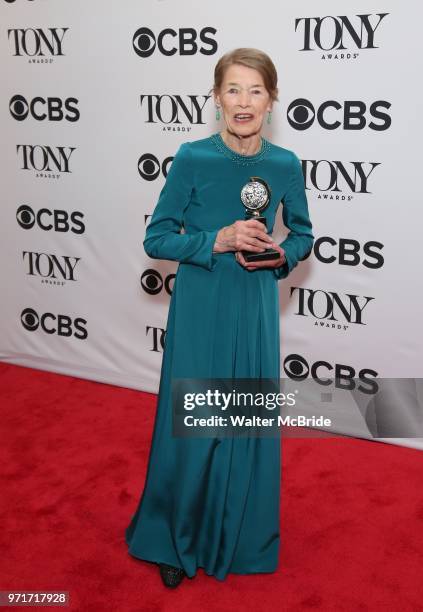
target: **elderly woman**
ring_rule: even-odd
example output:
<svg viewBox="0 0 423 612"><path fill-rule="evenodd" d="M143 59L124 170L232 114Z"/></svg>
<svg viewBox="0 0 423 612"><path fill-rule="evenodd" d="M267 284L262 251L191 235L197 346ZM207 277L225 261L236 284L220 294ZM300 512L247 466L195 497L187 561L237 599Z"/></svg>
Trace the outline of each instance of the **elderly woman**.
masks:
<svg viewBox="0 0 423 612"><path fill-rule="evenodd" d="M194 577L198 567L223 581L229 573L245 574L276 571L280 541L279 518L280 482L280 437L247 437L209 438L173 436L171 384L174 378L280 379L279 299L278 284L312 249L313 237L300 161L294 152L271 143L261 135L264 120L270 122L272 107L278 93L276 68L270 58L258 49L240 48L221 57L215 68L213 88L217 120L222 116L225 124L223 130L206 138L182 144L176 154L146 232L144 247L149 257L179 261L169 308L156 417L145 485L138 507L125 533L130 555L159 565L161 578L166 586L176 587L185 576ZM266 217L266 225L253 218L246 219L239 193L252 177L259 177L270 187L270 201L262 214ZM291 231L279 246L270 236L280 202L284 224ZM250 261L245 253L263 253L267 249L274 249L274 259Z"/></svg>

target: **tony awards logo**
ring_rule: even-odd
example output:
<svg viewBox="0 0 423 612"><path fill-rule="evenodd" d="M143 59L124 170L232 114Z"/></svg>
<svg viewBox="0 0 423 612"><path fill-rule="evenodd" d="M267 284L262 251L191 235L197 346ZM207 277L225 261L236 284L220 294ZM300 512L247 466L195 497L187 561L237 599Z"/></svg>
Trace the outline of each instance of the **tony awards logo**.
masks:
<svg viewBox="0 0 423 612"><path fill-rule="evenodd" d="M251 177L248 183L245 184L241 191L241 200L246 209L245 220L253 218L261 222L266 226L266 218L260 214L268 205L270 201L271 193L270 189L266 182L259 177ZM271 260L280 258L280 253L274 249L268 248L262 252L242 251L242 255L247 262Z"/></svg>

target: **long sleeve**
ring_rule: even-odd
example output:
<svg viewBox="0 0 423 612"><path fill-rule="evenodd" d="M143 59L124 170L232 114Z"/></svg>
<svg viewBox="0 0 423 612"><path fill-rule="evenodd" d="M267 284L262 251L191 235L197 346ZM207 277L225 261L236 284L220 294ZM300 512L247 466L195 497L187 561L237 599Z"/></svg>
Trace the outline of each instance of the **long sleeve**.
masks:
<svg viewBox="0 0 423 612"><path fill-rule="evenodd" d="M190 144L185 143L180 146L173 160L170 169L148 226L143 244L145 252L152 258L173 260L201 266L212 272L216 264L216 258L213 252L214 243L219 229L208 231L200 231L194 234L180 233L183 222L184 213L190 202L193 185L193 177Z"/></svg>
<svg viewBox="0 0 423 612"><path fill-rule="evenodd" d="M286 261L282 266L273 270L275 275L278 280L286 278L299 261L305 259L312 249L314 238L312 231L312 225L309 217L308 206L300 159L292 152L292 157L291 174L287 191L282 200L282 216L284 224L290 231L287 237L280 245L285 251Z"/></svg>

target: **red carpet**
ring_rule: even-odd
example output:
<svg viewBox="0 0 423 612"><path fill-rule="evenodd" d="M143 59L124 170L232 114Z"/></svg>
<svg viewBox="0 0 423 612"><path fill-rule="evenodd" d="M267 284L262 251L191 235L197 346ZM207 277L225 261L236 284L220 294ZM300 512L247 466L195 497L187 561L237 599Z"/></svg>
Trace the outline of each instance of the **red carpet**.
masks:
<svg viewBox="0 0 423 612"><path fill-rule="evenodd" d="M214 610L221 612L286 610L357 611L422 611L423 607L423 452L403 447L349 438L315 439L283 438L281 525L282 542L279 571L274 574L243 576L231 575L222 583L198 570L197 578L185 580L175 592L165 589L155 566L129 556L123 534L137 503L144 480L153 423L156 396L122 388L1 363L1 473L0 590L69 590L72 605L65 609L85 611L133 611L178 612Z"/></svg>

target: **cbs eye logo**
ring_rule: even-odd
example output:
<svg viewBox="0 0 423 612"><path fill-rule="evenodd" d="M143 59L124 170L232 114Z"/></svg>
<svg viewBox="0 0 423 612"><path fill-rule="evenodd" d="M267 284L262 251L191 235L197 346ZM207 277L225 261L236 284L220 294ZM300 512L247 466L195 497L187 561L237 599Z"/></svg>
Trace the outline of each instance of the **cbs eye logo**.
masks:
<svg viewBox="0 0 423 612"><path fill-rule="evenodd" d="M16 218L18 223L22 228L26 229L30 229L34 226L36 219L34 212L28 205L23 205L18 208L16 215Z"/></svg>
<svg viewBox="0 0 423 612"><path fill-rule="evenodd" d="M157 179L161 171L165 178L167 177L168 169L169 164L173 161L173 156L167 157L164 160L161 165L157 157L150 153L145 153L139 158L138 163L138 171L140 175L144 180L151 181Z"/></svg>
<svg viewBox="0 0 423 612"><path fill-rule="evenodd" d="M24 328L29 331L34 331L38 328L39 324L39 319L38 315L35 310L30 308L26 308L21 315L21 321Z"/></svg>
<svg viewBox="0 0 423 612"><path fill-rule="evenodd" d="M163 29L157 36L148 28L143 27L138 29L134 34L132 43L135 53L140 57L145 58L151 56L154 52L156 48L165 56L171 56L178 53L181 55L193 55L198 52L208 56L216 53L218 47L216 42L212 36L216 34L216 29L212 27L206 27L198 32L192 28L181 28L177 31L170 28Z"/></svg>
<svg viewBox="0 0 423 612"><path fill-rule="evenodd" d="M308 377L310 370L309 366L306 360L301 356L297 354L292 354L285 358L283 365L285 372L291 379L299 381L304 380Z"/></svg>
<svg viewBox="0 0 423 612"><path fill-rule="evenodd" d="M172 295L173 282L176 274L170 274L166 276L164 280L161 275L157 270L152 269L148 269L143 272L140 280L141 286L144 291L150 295L156 295L162 291L163 287L169 295Z"/></svg>
<svg viewBox="0 0 423 612"><path fill-rule="evenodd" d="M13 118L20 121L24 120L27 116L29 112L29 108L28 104L26 100L23 96L19 95L14 95L10 101L9 105L9 109Z"/></svg>

